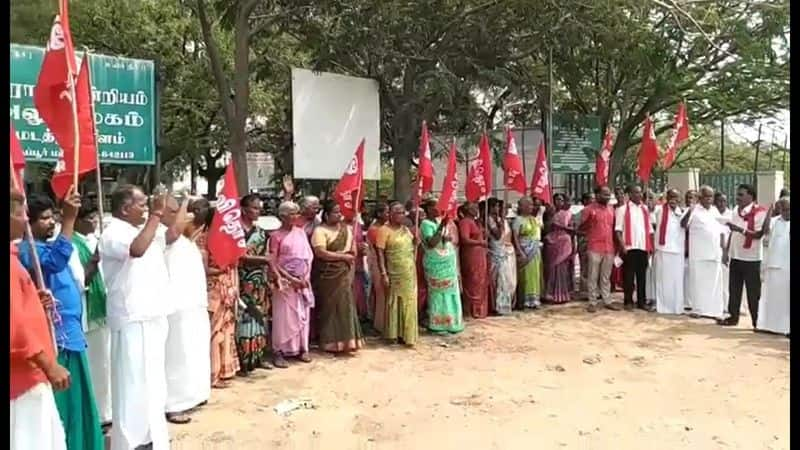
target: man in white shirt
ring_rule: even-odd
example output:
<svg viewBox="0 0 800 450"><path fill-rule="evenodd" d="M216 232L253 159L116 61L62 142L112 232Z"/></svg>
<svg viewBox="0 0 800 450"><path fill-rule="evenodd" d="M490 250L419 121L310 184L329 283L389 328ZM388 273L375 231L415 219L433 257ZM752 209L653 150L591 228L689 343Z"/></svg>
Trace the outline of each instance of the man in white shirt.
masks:
<svg viewBox="0 0 800 450"><path fill-rule="evenodd" d="M171 312L168 317L169 331L166 343L167 421L178 424L188 423L191 419L184 413L209 400L211 391L210 332L206 278L202 254L196 245L185 236L179 235L176 241L169 246L165 252L166 262L170 277ZM187 222L188 199L184 200L179 208L176 198L170 196L167 200L162 225L164 231L169 227L175 227L178 232L182 232Z"/></svg>
<svg viewBox="0 0 800 450"><path fill-rule="evenodd" d="M764 262L766 266L763 298L759 305L757 329L760 330L789 335L790 330L790 197L782 197L777 203L775 209L780 210L780 216L771 219L771 224L769 228L769 241Z"/></svg>
<svg viewBox="0 0 800 450"><path fill-rule="evenodd" d="M728 312L730 316L719 324L723 326L738 326L742 297L743 286L747 292L747 300L753 328L757 326L758 307L761 294L761 263L763 256L763 244L762 239L768 228L768 221L772 212L755 203L756 193L754 188L746 183L737 187L737 205L733 211L732 218L728 225L731 231L729 251L730 263Z"/></svg>
<svg viewBox="0 0 800 450"><path fill-rule="evenodd" d="M147 198L139 187L122 185L111 195L112 218L100 239L101 263L107 287L107 320L111 333L111 351L112 417L111 450L133 450L141 446L148 446L154 450L169 450L169 436L165 414L166 398L165 349L168 332L169 292L169 275L164 256L167 240L176 238L170 231L159 236L157 230L164 215L165 199L162 194L154 199L148 216Z"/></svg>
<svg viewBox="0 0 800 450"><path fill-rule="evenodd" d="M727 242L730 234L730 230L727 225L732 219L732 211L728 206L727 196L721 192L716 192L714 198L714 205L720 213L720 221L725 227L725 238ZM728 313L727 309L729 300L729 268L727 264L723 264L723 295L725 307L725 313Z"/></svg>
<svg viewBox="0 0 800 450"><path fill-rule="evenodd" d="M689 230L689 263L688 267L689 275L688 289L693 303L692 308L694 315L718 319L722 317L724 308L723 293L722 262L722 253L725 246L723 225L719 221L719 212L713 206L713 189L708 186L702 186L699 191L699 202L688 209L681 222L681 226Z"/></svg>
<svg viewBox="0 0 800 450"><path fill-rule="evenodd" d="M664 314L682 314L684 310L684 260L685 232L680 223L684 213L679 205L680 199L680 193L675 189L670 189L666 195L666 203L655 208L655 252L654 261L656 306L657 312Z"/></svg>
<svg viewBox="0 0 800 450"><path fill-rule="evenodd" d="M684 269L684 295L685 299L684 301L685 311L691 311L692 309L691 291L689 289L689 271L688 269L689 261L688 257L689 253L689 230L685 229L685 241L684 256L685 260ZM684 212L688 211L691 208L697 203L698 193L695 189L690 189L685 193L684 204Z"/></svg>
<svg viewBox="0 0 800 450"><path fill-rule="evenodd" d="M624 262L623 269L624 306L626 310L632 310L634 306L633 299L634 284L637 292L637 308L647 310L646 301L646 276L649 255L652 251L652 230L650 222L650 213L646 205L642 201L642 191L639 186L633 185L628 188L629 200L615 211L615 230Z"/></svg>

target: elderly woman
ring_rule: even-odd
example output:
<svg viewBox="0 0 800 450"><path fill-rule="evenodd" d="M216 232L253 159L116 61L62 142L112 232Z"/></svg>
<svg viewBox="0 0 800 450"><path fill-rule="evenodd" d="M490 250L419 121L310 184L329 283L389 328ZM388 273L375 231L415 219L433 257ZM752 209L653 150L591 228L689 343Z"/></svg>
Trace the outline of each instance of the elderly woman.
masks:
<svg viewBox="0 0 800 450"><path fill-rule="evenodd" d="M318 312L319 342L323 350L334 353L352 353L363 347L363 338L356 310L354 295L352 288L356 253L352 229L343 222L340 206L329 200L323 207L322 222L313 232L311 240L315 258L314 289L319 300L316 305Z"/></svg>
<svg viewBox="0 0 800 450"><path fill-rule="evenodd" d="M500 315L506 315L511 314L515 301L515 293L517 286L517 270L514 244L511 229L505 218L506 211L504 202L495 198L488 199L489 215L488 225L489 235L489 245L488 249L490 281L490 296L493 300L493 310Z"/></svg>
<svg viewBox="0 0 800 450"><path fill-rule="evenodd" d="M540 300L542 289L542 271L541 245L540 241L542 225L541 219L534 212L534 202L527 196L519 200L517 216L512 223L513 242L516 248L518 279L518 294L524 308L537 308L541 305Z"/></svg>
<svg viewBox="0 0 800 450"><path fill-rule="evenodd" d="M414 254L415 242L414 236L405 224L405 209L402 203L394 202L389 206L389 220L378 232L375 246L377 250L379 268L386 295L386 316L383 337L389 340L395 340L409 346L414 346L418 338L417 311L417 273Z"/></svg>
<svg viewBox="0 0 800 450"><path fill-rule="evenodd" d="M296 357L303 362L310 362L309 351L309 337L310 311L314 304L314 296L310 286L310 277L313 253L302 225L299 206L292 202L282 202L278 209L278 215L282 226L272 234L269 241L269 251L274 261L276 284L274 291L272 307L272 324L271 341L275 367L282 368L289 367L284 357Z"/></svg>

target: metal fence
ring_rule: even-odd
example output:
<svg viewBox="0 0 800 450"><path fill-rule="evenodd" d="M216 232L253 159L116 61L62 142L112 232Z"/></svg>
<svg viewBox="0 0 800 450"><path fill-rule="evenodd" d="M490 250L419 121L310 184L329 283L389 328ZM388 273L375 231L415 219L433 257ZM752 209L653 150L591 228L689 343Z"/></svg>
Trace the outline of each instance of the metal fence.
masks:
<svg viewBox="0 0 800 450"><path fill-rule="evenodd" d="M556 190L565 193L570 197L576 199L580 198L585 192L592 192L595 185L595 172L577 172L563 174L563 186L556 186ZM652 173L648 186L649 189L655 192L663 192L666 186L667 177L665 173L661 172ZM625 186L635 183L639 183L638 177L634 174L626 173L621 173L616 176L616 186Z"/></svg>
<svg viewBox="0 0 800 450"><path fill-rule="evenodd" d="M721 192L725 194L731 203L735 197L737 186L741 184L745 184L756 185L756 176L751 172L741 172L737 173L701 173L699 179L700 184L711 186L717 192Z"/></svg>

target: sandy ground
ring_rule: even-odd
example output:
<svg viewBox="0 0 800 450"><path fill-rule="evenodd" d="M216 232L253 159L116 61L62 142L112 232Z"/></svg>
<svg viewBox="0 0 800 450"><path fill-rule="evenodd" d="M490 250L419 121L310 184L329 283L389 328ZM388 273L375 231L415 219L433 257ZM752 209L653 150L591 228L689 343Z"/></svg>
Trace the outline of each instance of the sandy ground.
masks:
<svg viewBox="0 0 800 450"><path fill-rule="evenodd" d="M444 337L425 335L415 350L384 345L379 339L369 339L367 348L354 358L336 358L316 353L313 364L294 364L287 370L260 371L227 390L215 390L208 405L196 412L190 425L171 426L172 450L285 449L565 449L789 449L789 340L783 337L754 333L747 328L724 329L704 319L674 318L643 312L603 312L588 316L581 303L534 312L470 322L462 335ZM272 408L284 399L310 398L316 408L297 410L285 417L277 415Z"/></svg>

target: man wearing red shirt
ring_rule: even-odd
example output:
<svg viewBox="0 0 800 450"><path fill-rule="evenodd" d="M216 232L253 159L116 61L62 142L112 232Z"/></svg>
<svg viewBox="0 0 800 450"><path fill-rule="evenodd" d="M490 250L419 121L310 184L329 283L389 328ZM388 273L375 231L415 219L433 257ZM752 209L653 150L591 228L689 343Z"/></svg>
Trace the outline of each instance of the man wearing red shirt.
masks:
<svg viewBox="0 0 800 450"><path fill-rule="evenodd" d="M54 347L43 305L52 305L53 299L48 291L38 291L18 258L18 251L14 241L23 237L27 220L22 193L12 190L10 197L11 204L10 221L10 329L10 450L44 449L65 450L66 446L65 433L56 407L53 390L64 390L70 386L70 374L56 362Z"/></svg>
<svg viewBox="0 0 800 450"><path fill-rule="evenodd" d="M605 307L612 310L619 310L618 306L612 304L610 282L615 253L615 249L613 237L614 217L614 209L609 204L611 193L608 187L595 188L595 202L585 207L581 214L580 230L585 236L587 247L587 259L588 263L587 286L589 301L588 311L592 313L596 312L598 304L598 297L600 297Z"/></svg>

